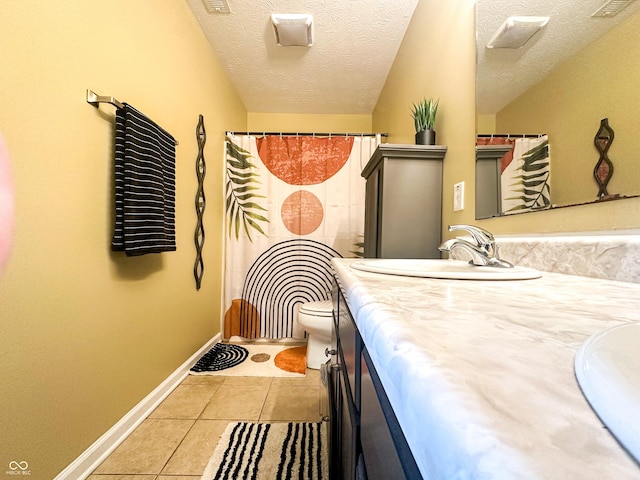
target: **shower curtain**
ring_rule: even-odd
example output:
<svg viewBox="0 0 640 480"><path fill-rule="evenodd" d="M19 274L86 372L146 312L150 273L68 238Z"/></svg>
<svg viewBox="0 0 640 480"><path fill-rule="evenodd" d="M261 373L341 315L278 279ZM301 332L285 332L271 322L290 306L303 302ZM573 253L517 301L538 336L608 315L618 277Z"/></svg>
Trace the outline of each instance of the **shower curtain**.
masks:
<svg viewBox="0 0 640 480"><path fill-rule="evenodd" d="M501 191L502 195L501 204L501 213L506 214L511 214L547 208L551 206L550 185L550 161L548 137L544 135L536 138L516 138L512 155L503 157L501 168Z"/></svg>
<svg viewBox="0 0 640 480"><path fill-rule="evenodd" d="M224 300L225 304L223 339L238 336L246 338L304 338L304 332L295 321L297 311L303 303L331 298L332 278L330 263L333 257L361 256L364 227L364 202L365 180L359 175L380 141L379 137L351 136L308 136L268 135L260 136L227 134L225 159L226 171L225 199L226 227Z"/></svg>

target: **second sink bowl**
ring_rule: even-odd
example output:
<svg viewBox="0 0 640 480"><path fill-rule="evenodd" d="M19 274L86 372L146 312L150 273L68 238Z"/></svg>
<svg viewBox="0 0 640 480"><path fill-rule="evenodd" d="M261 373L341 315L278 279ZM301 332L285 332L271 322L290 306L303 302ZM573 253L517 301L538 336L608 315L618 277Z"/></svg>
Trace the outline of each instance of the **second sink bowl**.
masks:
<svg viewBox="0 0 640 480"><path fill-rule="evenodd" d="M433 259L367 259L353 262L350 266L354 269L368 272L404 276L447 279L470 280L521 280L539 278L542 274L534 269L523 267L506 268L475 266L465 261Z"/></svg>
<svg viewBox="0 0 640 480"><path fill-rule="evenodd" d="M582 392L593 409L610 431L635 459L640 463L640 323L631 323L613 327L591 336L577 351L575 359L575 373Z"/></svg>

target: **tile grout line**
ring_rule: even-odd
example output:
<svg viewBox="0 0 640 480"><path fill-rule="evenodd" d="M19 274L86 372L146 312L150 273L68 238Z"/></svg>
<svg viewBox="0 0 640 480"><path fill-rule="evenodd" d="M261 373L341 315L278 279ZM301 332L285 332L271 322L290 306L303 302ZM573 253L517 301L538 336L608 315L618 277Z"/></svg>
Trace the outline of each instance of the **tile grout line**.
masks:
<svg viewBox="0 0 640 480"><path fill-rule="evenodd" d="M220 388L224 381L217 385L215 389L197 416L193 419L189 418L188 420L193 420L192 424L176 447L166 461L160 470L156 477L156 480L162 475L164 470L172 460L174 456L189 434L194 428L198 420L206 420L201 418L204 412L211 401Z"/></svg>
<svg viewBox="0 0 640 480"><path fill-rule="evenodd" d="M190 419L188 420L193 420L193 422L183 437L177 445L171 454L166 461L162 466L159 472L156 477L156 480L157 480L169 463L175 454L186 438L189 433L193 428L195 425L197 419Z"/></svg>
<svg viewBox="0 0 640 480"><path fill-rule="evenodd" d="M261 408L259 413L258 416L257 422L260 422L263 414L266 403L272 388L273 388L274 377L271 377L271 378L267 392L263 400Z"/></svg>

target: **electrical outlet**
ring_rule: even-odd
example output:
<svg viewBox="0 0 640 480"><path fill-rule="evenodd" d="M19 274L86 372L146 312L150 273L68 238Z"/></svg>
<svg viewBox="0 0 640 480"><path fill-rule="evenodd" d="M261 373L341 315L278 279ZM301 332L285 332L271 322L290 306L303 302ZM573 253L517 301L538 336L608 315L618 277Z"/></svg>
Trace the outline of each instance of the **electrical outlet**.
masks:
<svg viewBox="0 0 640 480"><path fill-rule="evenodd" d="M454 184L454 200L453 211L459 211L464 209L464 181Z"/></svg>

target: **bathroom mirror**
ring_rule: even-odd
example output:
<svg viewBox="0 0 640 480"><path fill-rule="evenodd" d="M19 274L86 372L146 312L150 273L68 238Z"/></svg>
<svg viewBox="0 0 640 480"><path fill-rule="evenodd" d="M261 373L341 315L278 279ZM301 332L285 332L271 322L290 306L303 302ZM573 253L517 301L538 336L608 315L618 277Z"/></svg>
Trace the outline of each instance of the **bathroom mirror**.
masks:
<svg viewBox="0 0 640 480"><path fill-rule="evenodd" d="M607 187L611 197L624 198L640 195L640 160L637 153L640 142L637 129L640 124L640 90L636 87L640 79L640 56L636 54L640 38L640 2L613 2L627 6L613 15L593 16L606 2L602 0L565 1L549 0L476 0L477 67L476 72L476 109L478 134L507 134L515 136L526 134L547 134L549 143L551 208L562 207L599 201L599 186L594 177L594 166L601 155L594 145L594 136L603 118L607 118L615 133L615 140L607 155L616 167ZM520 49L486 48L493 34L508 17L516 15L549 16L549 23ZM503 215L499 207L495 215L476 211L477 219Z"/></svg>

